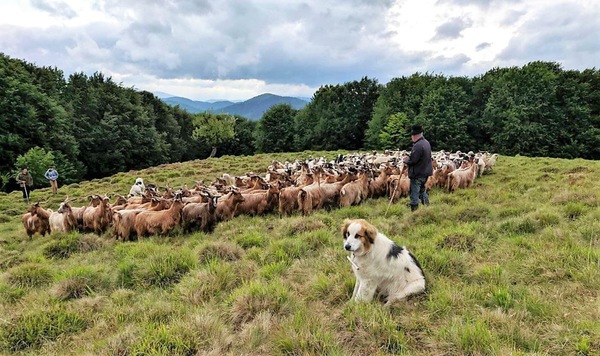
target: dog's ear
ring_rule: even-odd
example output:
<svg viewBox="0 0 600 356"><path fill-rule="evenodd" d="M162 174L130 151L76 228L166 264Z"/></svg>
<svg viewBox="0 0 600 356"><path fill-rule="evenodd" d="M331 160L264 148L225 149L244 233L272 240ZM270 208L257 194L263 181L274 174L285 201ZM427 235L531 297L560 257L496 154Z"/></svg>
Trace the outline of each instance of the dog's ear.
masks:
<svg viewBox="0 0 600 356"><path fill-rule="evenodd" d="M344 222L342 229L342 236L345 240L347 237L348 229L349 225L353 222L349 219L345 219Z"/></svg>
<svg viewBox="0 0 600 356"><path fill-rule="evenodd" d="M373 244L375 239L378 232L378 231L374 226L369 223L365 221L363 221L363 226L365 231L365 235L369 242L369 243Z"/></svg>

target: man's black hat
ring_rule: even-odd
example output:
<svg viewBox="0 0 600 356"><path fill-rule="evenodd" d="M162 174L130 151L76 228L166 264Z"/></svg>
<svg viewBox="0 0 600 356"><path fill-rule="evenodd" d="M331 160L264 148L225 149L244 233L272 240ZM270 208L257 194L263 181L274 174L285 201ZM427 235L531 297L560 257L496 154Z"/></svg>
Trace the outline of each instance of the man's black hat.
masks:
<svg viewBox="0 0 600 356"><path fill-rule="evenodd" d="M411 128L411 135L417 135L423 133L423 129L421 125L413 125Z"/></svg>

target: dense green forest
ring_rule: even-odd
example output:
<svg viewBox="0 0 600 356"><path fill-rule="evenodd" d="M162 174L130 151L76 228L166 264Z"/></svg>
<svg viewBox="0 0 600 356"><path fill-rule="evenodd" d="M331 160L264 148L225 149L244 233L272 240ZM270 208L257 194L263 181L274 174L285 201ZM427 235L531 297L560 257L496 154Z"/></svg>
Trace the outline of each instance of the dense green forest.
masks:
<svg viewBox="0 0 600 356"><path fill-rule="evenodd" d="M0 170L5 184L18 168L48 162L55 163L64 183L106 176L117 172L217 155L248 155L258 152L277 152L311 150L411 148L405 133L414 122L422 124L434 150L490 150L501 154L596 159L600 158L600 73L596 68L582 71L566 70L554 62L532 62L522 67L495 68L482 75L471 78L418 73L405 77L395 78L385 85L367 77L342 84L321 86L305 109L297 110L286 104L274 106L256 123L244 118L206 113L194 114L167 105L151 93L126 87L99 73L92 74L74 73L66 77L60 69L39 66L0 54ZM40 175L46 167L42 164L33 172L37 184L45 184Z"/></svg>

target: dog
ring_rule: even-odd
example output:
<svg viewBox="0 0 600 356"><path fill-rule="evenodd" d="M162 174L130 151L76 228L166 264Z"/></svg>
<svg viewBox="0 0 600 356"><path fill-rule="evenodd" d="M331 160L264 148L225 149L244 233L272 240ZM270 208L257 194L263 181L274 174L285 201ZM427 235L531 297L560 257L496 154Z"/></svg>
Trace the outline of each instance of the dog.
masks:
<svg viewBox="0 0 600 356"><path fill-rule="evenodd" d="M357 279L351 300L371 302L376 294L386 300L386 305L389 306L396 302L404 300L409 296L424 292L426 285L424 273L418 261L404 246L400 247L364 219L346 219L342 229L344 244L344 250L353 252L348 258L352 264L352 269Z"/></svg>

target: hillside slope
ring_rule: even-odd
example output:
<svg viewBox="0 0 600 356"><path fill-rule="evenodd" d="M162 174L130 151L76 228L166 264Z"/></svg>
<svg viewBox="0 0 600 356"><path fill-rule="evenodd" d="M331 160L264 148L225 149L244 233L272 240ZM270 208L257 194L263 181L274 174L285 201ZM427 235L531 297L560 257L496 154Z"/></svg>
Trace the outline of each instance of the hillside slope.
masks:
<svg viewBox="0 0 600 356"><path fill-rule="evenodd" d="M411 213L405 198L388 208L387 199L370 200L359 206L279 219L275 213L262 217L241 217L218 225L213 233L176 234L124 243L114 242L109 232L102 236L74 233L27 239L19 218L26 208L18 192L0 195L0 332L0 353L42 354L142 354L323 354L358 355L407 353L412 355L457 354L595 354L600 353L600 236L600 162L593 161L501 156L493 172L477 180L472 188L450 194L435 188L430 194L431 206ZM366 304L348 303L355 282L342 243L340 228L344 218L366 218L397 243L410 249L424 268L428 292L390 309L377 302ZM200 179L211 180L225 172L237 175L252 171L263 174L273 159L289 160L324 154L330 159L338 153L306 152L211 159L169 164L59 188L59 196L51 196L49 188L32 191L32 199L54 210L67 194L77 207L87 204L87 194L125 194L137 176L161 185L179 186Z"/></svg>

